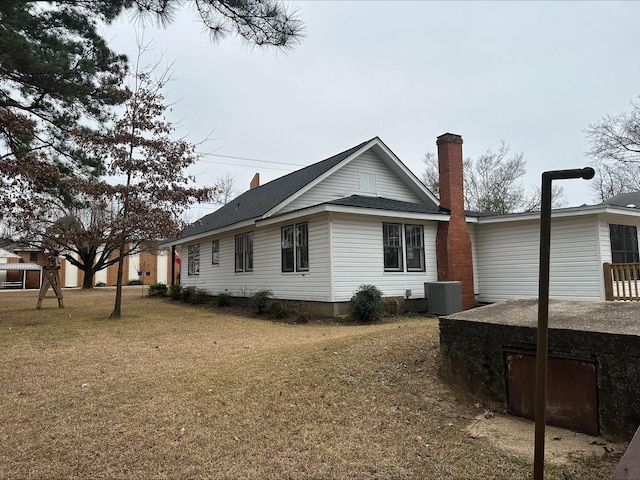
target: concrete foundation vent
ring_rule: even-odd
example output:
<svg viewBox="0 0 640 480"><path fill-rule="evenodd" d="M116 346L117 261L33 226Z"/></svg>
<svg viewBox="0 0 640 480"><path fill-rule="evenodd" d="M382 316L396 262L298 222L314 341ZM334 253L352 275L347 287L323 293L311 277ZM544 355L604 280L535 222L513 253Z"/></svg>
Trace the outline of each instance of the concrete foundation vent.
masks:
<svg viewBox="0 0 640 480"><path fill-rule="evenodd" d="M458 281L440 281L438 282L430 282L424 283L425 295L428 302L428 314L439 316L444 316L463 311L462 294L461 283Z"/></svg>

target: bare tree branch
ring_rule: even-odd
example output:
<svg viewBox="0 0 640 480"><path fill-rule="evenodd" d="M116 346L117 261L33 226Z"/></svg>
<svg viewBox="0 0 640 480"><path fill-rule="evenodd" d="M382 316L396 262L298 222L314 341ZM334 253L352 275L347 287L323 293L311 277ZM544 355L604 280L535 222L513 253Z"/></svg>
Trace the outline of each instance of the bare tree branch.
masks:
<svg viewBox="0 0 640 480"><path fill-rule="evenodd" d="M469 210L497 214L503 214L521 211L527 211L540 210L540 192L535 189L528 194L520 180L524 176L526 163L522 153L509 156L509 146L502 140L501 144L496 152L488 150L476 160L466 158L463 162L465 208ZM422 179L425 184L433 193L438 194L439 188L438 162L435 154L429 152L424 157L425 169L422 175ZM554 186L552 203L554 207L562 206L564 202L563 189L558 186Z"/></svg>

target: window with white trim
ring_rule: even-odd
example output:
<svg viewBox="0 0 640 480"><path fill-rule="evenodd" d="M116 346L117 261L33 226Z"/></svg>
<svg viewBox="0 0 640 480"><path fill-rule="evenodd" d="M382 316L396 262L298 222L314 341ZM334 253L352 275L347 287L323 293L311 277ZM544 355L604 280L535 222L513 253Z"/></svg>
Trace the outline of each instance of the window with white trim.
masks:
<svg viewBox="0 0 640 480"><path fill-rule="evenodd" d="M253 232L248 232L241 234L235 236L235 272L253 272Z"/></svg>
<svg viewBox="0 0 640 480"><path fill-rule="evenodd" d="M408 224L403 225L399 223L383 223L383 253L384 271L392 271L401 272L405 270L405 264L407 272L421 272L425 271L424 227L422 225ZM403 229L404 231L404 241L403 238Z"/></svg>
<svg viewBox="0 0 640 480"><path fill-rule="evenodd" d="M305 272L309 271L309 255L308 222L284 226L281 229L281 264L282 272Z"/></svg>
<svg viewBox="0 0 640 480"><path fill-rule="evenodd" d="M199 275L200 251L200 247L199 243L194 245L188 245L188 276L195 276Z"/></svg>
<svg viewBox="0 0 640 480"><path fill-rule="evenodd" d="M406 259L407 271L425 271L424 237L423 226L407 224L405 228Z"/></svg>
<svg viewBox="0 0 640 480"><path fill-rule="evenodd" d="M403 271L402 254L402 233L401 224L383 223L383 237L384 259L384 267L385 271Z"/></svg>
<svg viewBox="0 0 640 480"><path fill-rule="evenodd" d="M611 247L612 263L637 263L640 259L638 241L637 227L628 225L609 224Z"/></svg>
<svg viewBox="0 0 640 480"><path fill-rule="evenodd" d="M219 240L213 240L212 243L212 265L219 265L219 253L220 255L219 246Z"/></svg>

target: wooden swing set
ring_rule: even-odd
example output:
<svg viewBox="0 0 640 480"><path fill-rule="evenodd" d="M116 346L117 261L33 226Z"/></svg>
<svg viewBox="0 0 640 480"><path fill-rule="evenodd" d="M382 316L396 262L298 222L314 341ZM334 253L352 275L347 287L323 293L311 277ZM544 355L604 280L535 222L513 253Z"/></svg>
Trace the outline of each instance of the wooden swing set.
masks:
<svg viewBox="0 0 640 480"><path fill-rule="evenodd" d="M60 285L60 276L59 274L60 270L59 259L55 256L49 256L47 259L47 265L43 267L43 281L40 290L36 309L40 309L43 301L46 297L47 292L50 286L52 288L58 301L59 308L64 308L63 297Z"/></svg>

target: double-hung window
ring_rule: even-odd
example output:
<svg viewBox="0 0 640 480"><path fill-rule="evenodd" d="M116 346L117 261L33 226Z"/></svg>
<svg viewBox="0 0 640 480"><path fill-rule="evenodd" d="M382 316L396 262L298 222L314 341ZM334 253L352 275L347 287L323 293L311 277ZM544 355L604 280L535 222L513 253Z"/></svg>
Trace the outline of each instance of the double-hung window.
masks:
<svg viewBox="0 0 640 480"><path fill-rule="evenodd" d="M220 248L219 244L219 240L213 240L212 243L212 265L219 265L219 256L220 252L219 248Z"/></svg>
<svg viewBox="0 0 640 480"><path fill-rule="evenodd" d="M253 272L253 232L248 232L241 234L235 236L235 272Z"/></svg>
<svg viewBox="0 0 640 480"><path fill-rule="evenodd" d="M405 225L406 259L407 271L425 271L424 241L423 226L421 225Z"/></svg>
<svg viewBox="0 0 640 480"><path fill-rule="evenodd" d="M383 235L384 257L384 267L385 271L403 271L402 233L401 224L383 223Z"/></svg>
<svg viewBox="0 0 640 480"><path fill-rule="evenodd" d="M405 262L407 272L418 272L425 271L424 228L422 225L416 225L408 224L404 225L404 240L403 237L403 225L398 223L383 223L383 258L385 271L404 271Z"/></svg>
<svg viewBox="0 0 640 480"><path fill-rule="evenodd" d="M282 272L305 272L309 271L309 251L308 228L308 222L281 227L281 264Z"/></svg>
<svg viewBox="0 0 640 480"><path fill-rule="evenodd" d="M638 244L637 227L625 225L610 224L610 233L611 247L612 263L636 263L640 260Z"/></svg>
<svg viewBox="0 0 640 480"><path fill-rule="evenodd" d="M188 276L195 276L199 275L200 253L200 244L194 245L188 245Z"/></svg>

